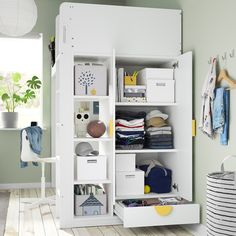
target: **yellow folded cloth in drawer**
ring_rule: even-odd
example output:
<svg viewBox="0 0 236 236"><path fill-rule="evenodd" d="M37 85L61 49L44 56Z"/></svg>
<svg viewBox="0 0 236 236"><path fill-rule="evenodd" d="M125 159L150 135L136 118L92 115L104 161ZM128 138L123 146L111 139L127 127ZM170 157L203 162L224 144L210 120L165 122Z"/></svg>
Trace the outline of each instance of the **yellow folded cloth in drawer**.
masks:
<svg viewBox="0 0 236 236"><path fill-rule="evenodd" d="M156 211L156 213L157 213L161 216L166 216L170 215L173 209L173 207L171 206L154 206L154 207Z"/></svg>

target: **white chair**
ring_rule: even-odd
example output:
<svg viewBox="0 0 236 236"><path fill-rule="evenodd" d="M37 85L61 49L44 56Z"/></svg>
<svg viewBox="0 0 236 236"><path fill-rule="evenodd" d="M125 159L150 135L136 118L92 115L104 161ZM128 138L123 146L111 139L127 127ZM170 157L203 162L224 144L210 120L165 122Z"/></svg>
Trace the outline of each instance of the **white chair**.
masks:
<svg viewBox="0 0 236 236"><path fill-rule="evenodd" d="M40 163L42 168L41 183L41 198L35 199L32 203L32 199L29 201L24 202L26 203L30 203L29 206L26 207L26 209L31 209L38 206L42 204L55 204L55 196L50 197L46 197L45 194L45 164L48 163L55 163L58 161L59 157L41 158L35 153L31 150L29 141L25 130L23 130L22 135L22 141L21 160L24 162L36 162Z"/></svg>

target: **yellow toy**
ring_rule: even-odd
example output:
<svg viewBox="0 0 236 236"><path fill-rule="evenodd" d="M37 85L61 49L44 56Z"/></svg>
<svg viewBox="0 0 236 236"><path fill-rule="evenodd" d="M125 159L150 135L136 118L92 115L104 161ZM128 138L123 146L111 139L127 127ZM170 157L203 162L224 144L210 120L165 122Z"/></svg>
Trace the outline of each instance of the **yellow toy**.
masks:
<svg viewBox="0 0 236 236"><path fill-rule="evenodd" d="M146 194L150 193L150 189L151 190L149 185L145 185L144 188L144 193Z"/></svg>

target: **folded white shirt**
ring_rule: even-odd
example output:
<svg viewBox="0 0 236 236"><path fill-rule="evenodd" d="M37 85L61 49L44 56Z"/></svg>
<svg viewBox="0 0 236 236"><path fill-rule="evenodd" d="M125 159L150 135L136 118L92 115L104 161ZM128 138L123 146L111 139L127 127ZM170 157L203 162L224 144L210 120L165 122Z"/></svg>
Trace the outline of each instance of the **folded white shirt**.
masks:
<svg viewBox="0 0 236 236"><path fill-rule="evenodd" d="M129 127L138 126L143 126L144 124L144 119L142 118L140 119L136 119L128 121L123 119L118 119L116 120L116 124L118 123Z"/></svg>

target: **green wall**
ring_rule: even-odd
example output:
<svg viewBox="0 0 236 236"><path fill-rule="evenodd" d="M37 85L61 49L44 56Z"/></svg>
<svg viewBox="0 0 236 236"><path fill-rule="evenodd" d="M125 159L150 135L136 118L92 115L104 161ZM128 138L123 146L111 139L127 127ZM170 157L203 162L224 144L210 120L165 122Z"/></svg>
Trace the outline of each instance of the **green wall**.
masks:
<svg viewBox="0 0 236 236"><path fill-rule="evenodd" d="M50 156L50 86L50 58L48 50L48 42L50 37L54 35L55 29L55 19L58 13L60 4L65 1L59 0L35 0L38 8L38 20L36 25L32 33L43 33L43 80L44 84L43 95L44 104L43 107L43 116L44 122L46 129L43 136L43 151L42 156ZM41 174L39 167L30 167L22 169L19 167L20 153L20 131L0 131L0 184L17 183L27 183L40 182L40 178ZM115 0L111 1L107 0L88 0L80 1L70 0L70 2L79 2L88 3L105 4L124 5L124 0ZM50 179L50 169L48 165L46 171L47 181L51 180Z"/></svg>
<svg viewBox="0 0 236 236"><path fill-rule="evenodd" d="M183 51L193 51L194 57L193 65L194 65L193 77L194 91L194 116L197 120L197 125L199 121L201 101L200 93L208 68L208 61L211 55L220 55L218 69L224 66L221 56L226 52L228 54L234 47L236 50L236 32L235 28L236 16L235 12L236 6L236 1L232 0L183 0L148 0L144 1L136 0L127 0L127 5L138 6L170 8L176 8L183 9ZM222 159L227 155L236 153L235 143L236 139L236 107L234 103L236 100L236 91L231 90L230 117L230 138L228 147L219 145L219 138L212 140L207 137L197 130L197 135L194 139L194 198L195 202L200 203L202 207L202 223L205 223L206 213L205 215L206 195L206 175L211 172L219 170ZM227 65L228 72L232 78L236 79L236 57L231 59L228 56ZM226 164L228 169L236 169L236 161L231 161Z"/></svg>

